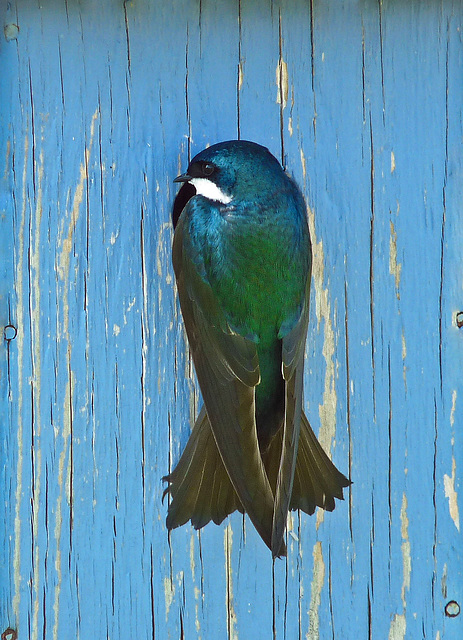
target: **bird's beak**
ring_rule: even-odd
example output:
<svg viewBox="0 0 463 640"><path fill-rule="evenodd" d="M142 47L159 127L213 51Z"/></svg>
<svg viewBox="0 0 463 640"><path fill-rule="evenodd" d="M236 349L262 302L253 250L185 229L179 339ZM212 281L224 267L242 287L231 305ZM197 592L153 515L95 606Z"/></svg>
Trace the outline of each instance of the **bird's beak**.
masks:
<svg viewBox="0 0 463 640"><path fill-rule="evenodd" d="M190 181L193 178L187 173L183 174L182 174L176 177L173 182L181 182L185 183Z"/></svg>

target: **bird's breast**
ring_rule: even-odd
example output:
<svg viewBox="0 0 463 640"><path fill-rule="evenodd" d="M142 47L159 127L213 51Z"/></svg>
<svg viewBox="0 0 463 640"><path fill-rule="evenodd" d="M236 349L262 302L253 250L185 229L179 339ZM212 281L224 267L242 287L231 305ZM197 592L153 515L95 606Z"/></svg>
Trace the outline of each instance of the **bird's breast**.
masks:
<svg viewBox="0 0 463 640"><path fill-rule="evenodd" d="M240 333L255 336L260 339L269 331L277 334L281 324L299 309L304 297L306 280L309 268L308 253L301 244L298 230L284 221L263 219L249 221L232 210L228 213L221 212L220 231L212 228L205 251L205 263L209 281L232 327Z"/></svg>

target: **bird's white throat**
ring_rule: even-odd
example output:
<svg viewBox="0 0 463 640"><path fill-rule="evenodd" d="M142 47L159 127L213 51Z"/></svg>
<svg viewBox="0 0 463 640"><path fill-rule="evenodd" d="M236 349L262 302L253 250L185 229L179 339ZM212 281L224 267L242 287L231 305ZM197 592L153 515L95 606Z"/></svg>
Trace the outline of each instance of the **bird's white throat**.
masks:
<svg viewBox="0 0 463 640"><path fill-rule="evenodd" d="M231 202L232 198L228 195L223 192L215 183L210 180L206 178L192 178L189 182L194 186L198 195L201 195L208 199L213 201L217 201L223 204L227 204Z"/></svg>

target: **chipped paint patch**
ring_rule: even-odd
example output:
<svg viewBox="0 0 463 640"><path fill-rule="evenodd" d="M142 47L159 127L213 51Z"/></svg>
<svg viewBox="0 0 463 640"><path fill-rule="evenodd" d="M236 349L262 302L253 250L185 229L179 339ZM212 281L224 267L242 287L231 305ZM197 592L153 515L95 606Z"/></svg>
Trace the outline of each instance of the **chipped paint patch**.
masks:
<svg viewBox="0 0 463 640"><path fill-rule="evenodd" d="M443 569L443 571L441 581L441 585L442 597L445 598L447 597L447 582L448 570L447 563L445 563Z"/></svg>
<svg viewBox="0 0 463 640"><path fill-rule="evenodd" d="M277 95L277 104L281 104L283 111L286 107L288 98L289 91L288 74L288 69L287 64L281 57L277 64L276 71L276 82L278 90Z"/></svg>
<svg viewBox="0 0 463 640"><path fill-rule="evenodd" d="M324 340L322 352L326 362L323 403L319 405L319 413L321 426L318 438L325 451L329 453L335 436L337 404L337 394L335 384L336 374L335 351L335 336L332 319L329 286L324 287L324 253L323 240L317 241L315 221L315 215L311 208L307 206L309 232L311 237L313 258L312 269L315 297L315 311L319 331L322 320L324 321ZM317 530L324 518L325 511L318 509L317 514L316 526ZM305 156L301 148L300 154L304 180L307 170Z"/></svg>
<svg viewBox="0 0 463 640"><path fill-rule="evenodd" d="M167 622L171 605L173 601L175 593L175 586L173 582L170 577L164 577L164 592L165 598L166 618L166 622Z"/></svg>
<svg viewBox="0 0 463 640"><path fill-rule="evenodd" d="M293 118L290 116L288 120L288 131L290 135L291 136L292 136L294 132L293 125Z"/></svg>
<svg viewBox="0 0 463 640"><path fill-rule="evenodd" d="M195 536L196 538L195 532L192 531L190 539L190 566L192 577L192 581L195 582Z"/></svg>
<svg viewBox="0 0 463 640"><path fill-rule="evenodd" d="M236 625L237 619L234 607L233 582L232 561L231 562L232 545L233 531L230 523L229 522L224 532L224 545L226 569L226 601L225 601L227 616L228 638L231 640L238 640L238 635Z"/></svg>
<svg viewBox="0 0 463 640"><path fill-rule="evenodd" d="M303 177L304 181L306 181L307 175L307 166L304 152L303 151L301 147L300 152L300 157L302 168Z"/></svg>
<svg viewBox="0 0 463 640"><path fill-rule="evenodd" d="M404 640L406 631L406 623L405 614L396 614L392 620L389 632L388 640Z"/></svg>
<svg viewBox="0 0 463 640"><path fill-rule="evenodd" d="M459 533L460 530L460 525L458 501L458 494L455 488L456 472L456 461L454 456L452 456L452 473L451 477L444 473L444 484L445 496L449 501L449 509L450 515Z"/></svg>
<svg viewBox="0 0 463 640"><path fill-rule="evenodd" d="M311 596L309 614L309 628L306 636L306 640L319 640L319 610L321 602L321 593L324 585L325 567L322 550L322 543L318 540L313 547L313 576L311 584Z"/></svg>
<svg viewBox="0 0 463 640"><path fill-rule="evenodd" d="M3 176L4 181L7 181L9 173L10 167L9 167L11 151L11 141L9 137L6 142L5 166L5 168Z"/></svg>
<svg viewBox="0 0 463 640"><path fill-rule="evenodd" d="M401 596L403 608L403 613L399 614L395 614L391 622L389 633L388 640L405 640L406 628L406 592L410 590L411 564L411 551L408 531L409 523L407 512L408 504L407 496L404 491L403 495L400 515L402 543L401 547L403 567L403 579L401 591Z"/></svg>
<svg viewBox="0 0 463 640"><path fill-rule="evenodd" d="M402 264L397 261L397 233L395 229L395 226L392 220L390 220L390 231L389 254L389 273L393 276L395 280L396 296L399 301L400 299L400 284L401 276Z"/></svg>
<svg viewBox="0 0 463 640"><path fill-rule="evenodd" d="M196 531L192 531L190 541L190 566L192 577L192 582L195 583L195 572L196 568L195 557L195 542L197 535ZM199 607L201 600L201 591L195 584L194 588L195 608L195 627L197 632L201 631L200 630Z"/></svg>
<svg viewBox="0 0 463 640"><path fill-rule="evenodd" d="M457 397L457 391L455 388L452 392L452 405L450 415L450 425L453 429L454 426L455 418L456 403Z"/></svg>
<svg viewBox="0 0 463 640"><path fill-rule="evenodd" d="M407 390L407 367L405 361L406 361L407 353L407 348L405 336L403 327L402 330L401 338L402 344L402 352L403 370L403 374L404 386L406 392Z"/></svg>
<svg viewBox="0 0 463 640"><path fill-rule="evenodd" d="M405 612L406 606L406 591L410 591L411 561L410 544L408 531L409 523L407 514L408 502L406 495L404 491L402 502L401 512L400 516L401 520L401 525L402 545L401 545L403 565L403 581L401 595L403 606Z"/></svg>
<svg viewBox="0 0 463 640"><path fill-rule="evenodd" d="M238 91L240 91L242 87L244 78L244 66L243 61L240 61L238 67Z"/></svg>
<svg viewBox="0 0 463 640"><path fill-rule="evenodd" d="M405 361L407 354L407 350L405 336L403 330L402 333L402 359Z"/></svg>
<svg viewBox="0 0 463 640"><path fill-rule="evenodd" d="M199 616L199 604L201 600L201 590L197 587L195 585L194 589L195 605L195 628L198 633L200 632L201 626ZM197 640L201 640L201 636L199 636Z"/></svg>
<svg viewBox="0 0 463 640"><path fill-rule="evenodd" d="M391 149L391 174L394 173L396 167L395 156L394 152Z"/></svg>
<svg viewBox="0 0 463 640"><path fill-rule="evenodd" d="M295 531L295 527L294 518L292 512L288 512L286 530L288 534L294 542L299 542L299 539Z"/></svg>
<svg viewBox="0 0 463 640"><path fill-rule="evenodd" d="M315 217L313 211L307 206L309 227L312 243L313 260L312 271L315 294L315 310L319 330L322 320L324 321L324 339L322 352L326 363L323 403L319 405L319 413L321 424L319 439L325 451L329 452L335 435L337 403L337 395L335 385L336 372L335 357L335 336L332 319L329 286L324 287L324 253L323 240L317 241L315 225Z"/></svg>
<svg viewBox="0 0 463 640"><path fill-rule="evenodd" d="M69 265L70 255L72 250L73 236L79 216L84 193L84 187L88 179L88 169L94 137L96 120L98 117L98 109L96 109L92 117L90 128L90 138L88 146L85 150L84 155L84 161L80 164L79 181L75 190L70 217L67 236L62 242L62 252L60 258L58 272L63 281L69 274Z"/></svg>

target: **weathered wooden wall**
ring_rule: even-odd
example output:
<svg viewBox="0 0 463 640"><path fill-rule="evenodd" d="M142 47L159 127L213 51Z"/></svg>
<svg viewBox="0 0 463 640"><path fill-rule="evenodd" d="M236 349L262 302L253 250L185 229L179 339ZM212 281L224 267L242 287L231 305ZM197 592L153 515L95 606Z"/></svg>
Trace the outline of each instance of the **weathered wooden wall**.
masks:
<svg viewBox="0 0 463 640"><path fill-rule="evenodd" d="M455 640L463 638L463 614L451 617L463 603L463 564L459 514L463 460L463 328L458 328L457 313L463 309L463 4L457 0L135 0L13 0L2 3L0 149L0 325L6 328L0 348L0 522L0 629L17 628L19 639L212 638L342 640ZM350 474L354 484L334 513L292 517L288 559L274 563L249 522L235 514L221 527L210 525L199 534L187 526L166 535L162 479L186 442L198 399L177 303L170 259L172 179L204 145L239 136L262 143L281 159L303 188L310 205L315 264L306 374L306 409L316 431L341 470Z"/></svg>

